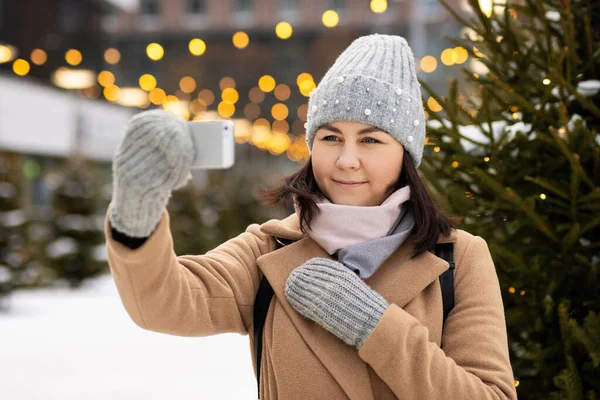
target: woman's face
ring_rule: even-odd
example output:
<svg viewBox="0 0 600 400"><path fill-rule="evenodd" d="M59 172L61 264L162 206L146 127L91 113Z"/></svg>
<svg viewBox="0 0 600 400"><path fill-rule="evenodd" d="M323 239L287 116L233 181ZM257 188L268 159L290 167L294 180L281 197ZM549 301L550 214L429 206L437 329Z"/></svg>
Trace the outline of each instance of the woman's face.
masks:
<svg viewBox="0 0 600 400"><path fill-rule="evenodd" d="M371 125L350 121L339 121L321 126L316 133L312 151L312 167L315 178L319 187L331 202L335 204L361 206L376 206L381 204L391 193L401 171L404 152L403 146L389 134Z"/></svg>

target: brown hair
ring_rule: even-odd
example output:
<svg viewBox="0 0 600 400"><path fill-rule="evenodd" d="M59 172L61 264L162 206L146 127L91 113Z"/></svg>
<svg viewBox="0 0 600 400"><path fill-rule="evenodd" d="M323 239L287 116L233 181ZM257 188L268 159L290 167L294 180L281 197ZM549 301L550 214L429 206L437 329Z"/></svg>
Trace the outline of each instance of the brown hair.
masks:
<svg viewBox="0 0 600 400"><path fill-rule="evenodd" d="M462 221L462 217L451 215L444 212L433 199L424 185L414 165L412 158L408 152L404 152L403 165L399 178L392 188L392 192L407 185L411 188L411 193L409 203L413 206L415 225L407 241L414 243L415 249L412 258L434 249L440 234L447 235ZM301 230L306 233L306 227L310 227L311 220L320 212L315 201L326 196L319 189L312 170L312 159L310 159L297 172L284 178L283 183L275 189L259 189L258 193L262 200L262 205L273 205L282 201L291 203L295 200L299 207L300 212Z"/></svg>

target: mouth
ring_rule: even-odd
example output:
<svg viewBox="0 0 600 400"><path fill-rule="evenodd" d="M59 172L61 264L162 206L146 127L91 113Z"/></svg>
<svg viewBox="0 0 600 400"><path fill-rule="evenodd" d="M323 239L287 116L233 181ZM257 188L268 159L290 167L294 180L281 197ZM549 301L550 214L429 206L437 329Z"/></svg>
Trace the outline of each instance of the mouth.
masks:
<svg viewBox="0 0 600 400"><path fill-rule="evenodd" d="M357 187L366 183L367 182L351 181L344 181L332 179L333 182L342 187L349 188Z"/></svg>

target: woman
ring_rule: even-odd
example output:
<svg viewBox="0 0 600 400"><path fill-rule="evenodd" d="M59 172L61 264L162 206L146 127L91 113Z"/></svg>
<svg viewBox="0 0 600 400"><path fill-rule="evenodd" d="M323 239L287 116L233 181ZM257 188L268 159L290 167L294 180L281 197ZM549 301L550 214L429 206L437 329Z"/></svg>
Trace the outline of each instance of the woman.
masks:
<svg viewBox="0 0 600 400"><path fill-rule="evenodd" d="M425 120L412 52L403 37L372 35L355 40L337 59L309 100L307 140L312 159L280 188L265 195L269 201L294 199L296 212L285 219L250 225L245 232L201 256L175 256L169 228L169 217L165 207L172 190L187 184L194 151L183 120L159 111L143 112L132 119L113 161L114 193L105 224L109 263L123 303L132 319L144 329L184 336L203 336L226 332L249 333L253 343L253 303L263 275L273 288L274 298L266 318L262 352L260 392L263 399L516 399L509 356L503 306L497 275L485 240L453 227L453 221L442 214L427 193L416 172L421 160L425 138ZM437 243L453 243L455 259L454 306L444 322L439 277L450 264L432 253ZM293 243L279 249L274 238L287 239Z"/></svg>

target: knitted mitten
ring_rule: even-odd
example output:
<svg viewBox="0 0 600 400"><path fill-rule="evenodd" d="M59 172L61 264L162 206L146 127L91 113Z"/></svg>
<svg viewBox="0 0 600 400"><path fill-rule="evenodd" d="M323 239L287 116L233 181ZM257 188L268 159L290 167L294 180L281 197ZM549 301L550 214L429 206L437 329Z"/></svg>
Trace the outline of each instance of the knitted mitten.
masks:
<svg viewBox="0 0 600 400"><path fill-rule="evenodd" d="M346 343L360 349L379 321L388 306L387 301L370 287L353 272L337 261L323 258L312 258L293 271L287 280L285 288L285 294L288 301L296 311L305 317L314 321Z"/></svg>
<svg viewBox="0 0 600 400"><path fill-rule="evenodd" d="M124 136L115 153L112 166L113 176L113 191L109 218L113 227L117 230L131 237L146 237L150 235L160 220L164 209L173 190L184 186L191 177L191 168L195 153L192 140L185 120L172 114L158 109L137 114L127 124Z"/></svg>

